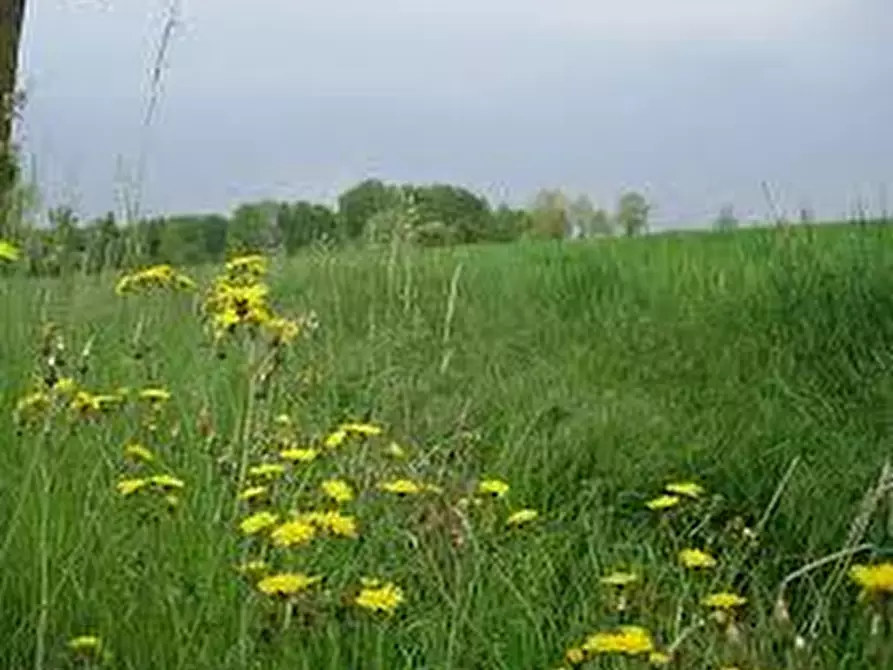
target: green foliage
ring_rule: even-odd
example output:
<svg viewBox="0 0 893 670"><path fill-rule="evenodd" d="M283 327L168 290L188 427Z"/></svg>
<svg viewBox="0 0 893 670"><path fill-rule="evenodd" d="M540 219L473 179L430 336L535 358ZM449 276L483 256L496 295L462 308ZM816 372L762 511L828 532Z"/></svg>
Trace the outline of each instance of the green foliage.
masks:
<svg viewBox="0 0 893 670"><path fill-rule="evenodd" d="M591 237L611 235L613 231L613 224L607 212L603 209L596 209L588 196L581 195L568 205L568 222L575 237Z"/></svg>
<svg viewBox="0 0 893 670"><path fill-rule="evenodd" d="M337 235L338 221L334 212L325 206L304 201L300 201L293 204L281 203L277 215L277 225L281 239L287 253L291 255L316 241L322 241L334 239Z"/></svg>
<svg viewBox="0 0 893 670"><path fill-rule="evenodd" d="M535 237L543 239L562 239L568 235L570 228L569 204L566 196L560 189L543 189L536 195L531 210L532 225L530 232Z"/></svg>
<svg viewBox="0 0 893 670"><path fill-rule="evenodd" d="M619 199L617 211L617 222L624 235L628 237L636 236L647 232L650 206L645 197L637 192L625 192Z"/></svg>
<svg viewBox="0 0 893 670"><path fill-rule="evenodd" d="M344 239L355 239L363 235L367 223L374 215L400 205L401 201L401 195L398 187L388 185L377 179L370 179L362 182L342 193L338 199L338 213L341 233Z"/></svg>
<svg viewBox="0 0 893 670"><path fill-rule="evenodd" d="M277 241L277 221L280 209L278 203L271 201L261 201L256 203L248 203L239 205L234 211L229 224L227 235L227 248L234 253L260 253L273 248Z"/></svg>
<svg viewBox="0 0 893 670"><path fill-rule="evenodd" d="M121 226L112 214L90 221L80 221L74 209L61 206L48 211L49 228L6 233L7 237L18 239L29 236L33 241L31 273L53 275L71 271L93 273L108 269L165 263L190 266L223 261L229 254L262 253L279 249L291 257L309 246L390 240L398 229L401 240L424 247L490 242L510 242L519 238L533 227L530 213L503 204L493 210L487 199L464 188L445 184L417 185L395 185L369 179L345 191L339 198L337 210L320 203L263 201L242 203L228 216L217 214L179 214L149 217ZM25 221L20 211L15 220Z"/></svg>
<svg viewBox="0 0 893 670"><path fill-rule="evenodd" d="M284 385L260 400L245 387L246 360L235 346L221 359L205 352L188 297L115 299L108 278L52 280L5 277L0 297L0 380L0 566L0 668L33 667L41 644L46 668L76 667L64 645L74 635L96 632L114 655L110 667L127 669L444 668L559 668L563 651L588 633L620 622L647 624L663 647L682 636L674 668L791 668L872 670L891 667L871 655L888 630L873 636L871 612L845 574L849 558L820 564L786 588L790 624L772 617L784 577L846 546L855 527L880 555L890 551L889 506L879 488L876 515L861 512L888 453L893 361L893 228L830 226L824 229L742 230L726 235L688 233L577 244L483 245L428 251L403 247L396 259L348 248L331 255L298 252L298 262L273 262L271 286L285 313L314 309L322 327L288 354ZM386 621L302 600L285 628L282 603L271 607L234 568L249 555L233 513L239 444L258 445L245 415L267 428L279 411L292 417L306 447L344 419L369 417L418 459L413 476L468 491L483 471L512 484L505 505L530 505L541 513L536 524L498 540L477 525L450 524L452 507L412 499L380 501L370 482L357 480L360 539L340 545L320 590L341 593L340 567L399 582L407 597L397 616ZM145 418L158 468L186 482L178 510L161 514L115 493L125 445L132 439L130 418L115 413L67 428L54 425L18 433L9 418L44 353L39 336L47 319L57 322L69 345L60 350L87 389L139 388L150 375L174 394L167 406ZM748 598L736 630L754 655L739 661L713 623L688 633L693 618L680 618L675 603L705 587L736 590ZM644 506L670 480L697 480L709 492L691 517L673 512L657 517ZM691 543L693 536L719 559L721 570L680 578L672 542ZM643 579L621 613L599 578L617 569L634 569ZM371 442L345 447L336 467L315 472L310 492L321 478L344 474L376 446ZM316 546L280 551L300 569L317 568ZM743 526L755 532L747 555L731 553ZM376 530L376 518L385 512L395 521ZM816 635L796 640L816 617ZM403 472L395 462L381 472Z"/></svg>
<svg viewBox="0 0 893 670"><path fill-rule="evenodd" d="M415 209L417 225L443 224L453 229L453 240L462 243L471 243L487 240L491 217L490 206L486 199L463 188L444 184L435 184L427 186L406 186L404 190Z"/></svg>

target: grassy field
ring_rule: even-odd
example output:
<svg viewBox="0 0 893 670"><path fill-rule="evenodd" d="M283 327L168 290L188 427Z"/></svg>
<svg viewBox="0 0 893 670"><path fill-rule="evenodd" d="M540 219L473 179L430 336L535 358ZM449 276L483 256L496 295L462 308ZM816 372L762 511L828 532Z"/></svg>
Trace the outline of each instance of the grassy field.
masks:
<svg viewBox="0 0 893 670"><path fill-rule="evenodd" d="M652 236L646 239L416 251L344 252L269 264L270 298L283 315L315 313L319 326L289 345L274 366L261 342L237 335L215 347L197 315L200 293L116 296L115 277L38 280L0 277L0 668L103 667L135 669L522 669L571 667L564 655L596 632L630 624L648 629L656 655L595 653L607 641L635 643L635 636L589 639L590 667L641 668L667 660L675 668L893 668L887 603L862 599L847 572L851 564L885 560L893 518L889 494L877 482L893 446L893 228L831 227ZM248 536L239 525L255 511L335 510L319 485L339 477L356 495L337 507L358 524L358 537L332 537L319 526L312 540L283 548L270 528ZM62 375L93 394L131 393L105 411L66 409L73 389L48 391L48 406L15 411L48 368L48 352ZM271 572L295 571L325 578L291 599L263 594L245 562L263 559ZM365 610L354 598L368 577L399 586L404 597L392 614ZM698 497L681 494L665 509L648 508L670 482L697 482L706 492ZM748 599L722 615L710 614L702 598L726 590ZM125 496L116 484L162 472L182 481L152 484ZM697 570L680 565L680 550L707 550L717 564ZM403 497L380 489L381 483L401 478L433 486ZM382 435L352 432L336 447L344 422L372 423ZM312 462L290 462L278 452L299 447L321 452ZM615 587L600 580L618 570L636 575L635 583ZM168 390L171 400L141 401L135 394L146 387ZM488 478L510 485L502 497L476 490ZM70 639L97 635L101 649L72 650ZM535 509L538 518L507 527L510 512ZM221 267L188 272L203 289ZM253 503L236 497L250 485L268 486ZM139 462L136 442L152 452L152 463ZM279 470L252 471L260 463L286 465ZM59 330L44 338L48 321Z"/></svg>

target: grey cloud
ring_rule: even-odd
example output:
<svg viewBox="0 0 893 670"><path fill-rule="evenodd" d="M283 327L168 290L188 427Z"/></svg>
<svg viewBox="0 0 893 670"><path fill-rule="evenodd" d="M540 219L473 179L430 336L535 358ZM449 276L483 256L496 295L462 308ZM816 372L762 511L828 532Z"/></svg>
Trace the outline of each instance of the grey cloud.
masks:
<svg viewBox="0 0 893 670"><path fill-rule="evenodd" d="M793 207L803 199L833 214L843 211L852 188L871 188L889 176L893 142L887 128L893 105L883 86L893 74L877 23L893 11L881 2L845 3L835 0L752 0L748 3L680 0L672 17L657 0L604 3L578 0L491 2L383 0L377 3L267 0L260 12L226 0L186 0L183 29L173 45L160 114L151 135L150 172L145 187L148 202L158 209L220 209L246 197L329 197L341 187L370 174L393 179L456 181L519 201L545 185L590 192L607 206L620 188L647 186L666 222L708 217L726 200L755 211L763 208L758 181L768 179L783 185ZM135 155L145 94L145 73L163 16L135 3L117 3L104 12L43 4L31 19L26 62L34 89L25 129L49 183L58 184L76 171L86 207L94 212L109 207L117 154ZM649 21L636 23L636 10L651 12Z"/></svg>

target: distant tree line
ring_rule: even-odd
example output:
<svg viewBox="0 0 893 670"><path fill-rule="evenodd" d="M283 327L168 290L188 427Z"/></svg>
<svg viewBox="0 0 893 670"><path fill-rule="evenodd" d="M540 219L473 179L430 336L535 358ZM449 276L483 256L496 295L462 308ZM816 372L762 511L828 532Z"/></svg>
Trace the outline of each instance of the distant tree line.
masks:
<svg viewBox="0 0 893 670"><path fill-rule="evenodd" d="M218 262L232 254L259 252L293 255L310 246L377 245L398 242L424 247L464 244L510 242L523 238L580 238L614 234L637 235L647 230L649 206L643 195L628 192L621 197L615 214L596 208L585 195L572 199L559 190L541 190L529 207L493 206L486 198L463 187L446 184L392 184L370 178L342 192L333 206L305 201L287 202L268 200L238 205L230 214L189 214L146 217L134 222L120 222L113 213L91 220L82 220L71 207L50 208L42 225L0 227L0 237L11 237L23 243L32 273L54 275L72 271L92 273L102 270L162 263L186 266Z"/></svg>

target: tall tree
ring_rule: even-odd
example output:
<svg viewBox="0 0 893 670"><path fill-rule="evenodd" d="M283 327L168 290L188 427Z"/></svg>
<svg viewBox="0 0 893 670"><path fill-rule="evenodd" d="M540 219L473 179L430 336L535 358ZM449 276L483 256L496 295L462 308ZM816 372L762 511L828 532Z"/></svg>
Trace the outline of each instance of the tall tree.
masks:
<svg viewBox="0 0 893 670"><path fill-rule="evenodd" d="M399 188L385 183L377 179L367 179L345 191L338 198L338 217L342 236L346 239L357 239L364 233L366 225L374 215L401 205L403 201L403 194Z"/></svg>
<svg viewBox="0 0 893 670"><path fill-rule="evenodd" d="M622 194L618 203L617 222L625 235L631 237L646 232L648 228L648 219L650 211L650 206L645 197L637 192L631 191Z"/></svg>
<svg viewBox="0 0 893 670"><path fill-rule="evenodd" d="M228 229L227 246L232 253L257 253L266 251L275 246L278 240L277 220L281 204L271 200L263 200L255 202L240 204L233 212Z"/></svg>
<svg viewBox="0 0 893 670"><path fill-rule="evenodd" d="M566 195L559 189L542 189L536 195L531 209L532 225L531 231L534 236L543 238L562 239L570 232L569 216L568 211L569 207Z"/></svg>
<svg viewBox="0 0 893 670"><path fill-rule="evenodd" d="M452 238L456 241L465 243L474 242L484 238L490 219L490 206L487 200L463 187L446 184L433 184L421 186L406 184L401 188L409 197L415 207L419 225L438 223L452 229Z"/></svg>
<svg viewBox="0 0 893 670"><path fill-rule="evenodd" d="M16 87L18 71L20 46L25 12L25 0L1 0L0 5L0 196L4 197L14 185L17 177L16 162L12 144L12 129L16 106Z"/></svg>
<svg viewBox="0 0 893 670"><path fill-rule="evenodd" d="M609 235L613 232L610 218L605 210L595 207L589 197L585 195L581 195L568 205L568 219L572 237L591 237L601 235Z"/></svg>

